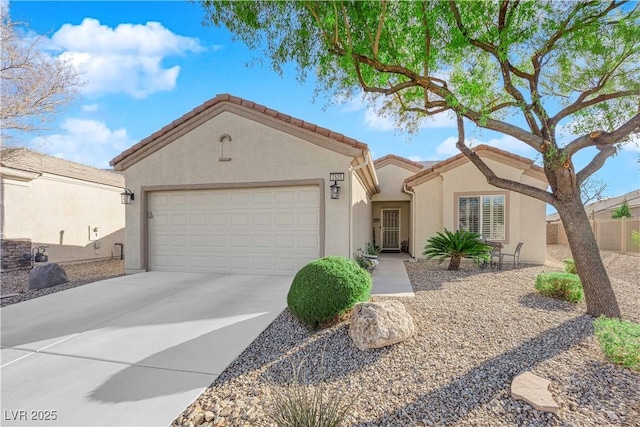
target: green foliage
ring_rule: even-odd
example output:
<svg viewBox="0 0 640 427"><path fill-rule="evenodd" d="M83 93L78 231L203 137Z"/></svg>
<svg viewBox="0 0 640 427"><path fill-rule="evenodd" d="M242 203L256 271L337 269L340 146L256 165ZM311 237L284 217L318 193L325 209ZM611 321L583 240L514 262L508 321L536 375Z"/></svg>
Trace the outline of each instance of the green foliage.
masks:
<svg viewBox="0 0 640 427"><path fill-rule="evenodd" d="M635 323L615 318L608 318L603 315L594 320L594 331L600 343L602 349L606 357L612 362L640 372L640 324Z"/></svg>
<svg viewBox="0 0 640 427"><path fill-rule="evenodd" d="M536 278L535 287L538 292L545 296L572 302L577 302L583 299L584 295L582 285L578 275L564 272L548 272L539 274Z"/></svg>
<svg viewBox="0 0 640 427"><path fill-rule="evenodd" d="M575 274L577 274L577 270L573 259L564 259L563 262L565 266L564 268L566 273Z"/></svg>
<svg viewBox="0 0 640 427"><path fill-rule="evenodd" d="M632 230L632 239L635 245L639 247L640 247L640 231L636 230Z"/></svg>
<svg viewBox="0 0 640 427"><path fill-rule="evenodd" d="M297 273L288 292L287 301L291 313L306 325L312 328L318 328L320 324L343 314L353 307L357 302L364 302L369 300L372 284L371 276L355 262L344 257L328 256L309 263Z"/></svg>
<svg viewBox="0 0 640 427"><path fill-rule="evenodd" d="M372 260L364 256L363 253L356 253L354 256L354 261L362 268L368 271L372 268L374 264Z"/></svg>
<svg viewBox="0 0 640 427"><path fill-rule="evenodd" d="M271 381L270 387L271 405L267 412L267 416L274 422L277 427L337 427L341 426L352 409L357 396L350 397L341 391L335 391L327 392L324 378L316 385L310 385L303 371L304 360L297 366L292 366L291 378L287 378L287 385L280 386ZM325 369L323 364L321 369Z"/></svg>
<svg viewBox="0 0 640 427"><path fill-rule="evenodd" d="M378 246L368 242L366 246L366 253L369 255L376 256L381 252L381 248Z"/></svg>
<svg viewBox="0 0 640 427"><path fill-rule="evenodd" d="M612 218L614 219L626 217L632 217L628 203L625 199L618 208L616 208L612 214Z"/></svg>
<svg viewBox="0 0 640 427"><path fill-rule="evenodd" d="M445 229L444 232L437 232L436 235L428 239L427 244L423 253L428 259L436 258L441 263L447 259L451 259L448 270L458 270L461 258L471 259L476 263L489 260L490 247L482 242L479 234L458 229L455 233Z"/></svg>

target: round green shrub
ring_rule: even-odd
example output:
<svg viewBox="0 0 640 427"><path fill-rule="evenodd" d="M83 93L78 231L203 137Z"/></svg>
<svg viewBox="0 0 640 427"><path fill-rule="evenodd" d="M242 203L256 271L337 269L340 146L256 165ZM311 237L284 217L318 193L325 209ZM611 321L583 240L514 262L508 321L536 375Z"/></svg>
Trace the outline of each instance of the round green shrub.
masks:
<svg viewBox="0 0 640 427"><path fill-rule="evenodd" d="M323 322L345 313L358 302L364 302L369 300L372 284L372 280L370 274L348 258L335 256L329 256L313 261L302 268L296 275L287 296L287 303L291 313L306 325L312 328L316 328Z"/></svg>
<svg viewBox="0 0 640 427"><path fill-rule="evenodd" d="M583 299L584 295L582 285L578 275L564 272L548 272L539 274L536 278L535 288L541 295L572 302L577 302Z"/></svg>

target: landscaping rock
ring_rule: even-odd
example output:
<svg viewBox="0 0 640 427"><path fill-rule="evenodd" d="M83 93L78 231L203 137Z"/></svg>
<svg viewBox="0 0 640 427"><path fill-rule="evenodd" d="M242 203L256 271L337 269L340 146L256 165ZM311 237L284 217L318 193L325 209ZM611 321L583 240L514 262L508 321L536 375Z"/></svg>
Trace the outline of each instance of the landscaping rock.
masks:
<svg viewBox="0 0 640 427"><path fill-rule="evenodd" d="M401 302L394 300L387 300L389 301L360 303L355 305L349 330L349 334L356 347L362 350L384 347L401 342L411 337L415 331L413 320Z"/></svg>
<svg viewBox="0 0 640 427"><path fill-rule="evenodd" d="M29 290L38 289L42 289L59 285L68 282L68 278L63 268L58 263L49 263L51 264L37 265L29 272Z"/></svg>
<svg viewBox="0 0 640 427"><path fill-rule="evenodd" d="M515 376L511 385L511 391L513 398L523 400L531 405L537 410L556 413L559 408L548 389L550 381L535 375L528 371Z"/></svg>

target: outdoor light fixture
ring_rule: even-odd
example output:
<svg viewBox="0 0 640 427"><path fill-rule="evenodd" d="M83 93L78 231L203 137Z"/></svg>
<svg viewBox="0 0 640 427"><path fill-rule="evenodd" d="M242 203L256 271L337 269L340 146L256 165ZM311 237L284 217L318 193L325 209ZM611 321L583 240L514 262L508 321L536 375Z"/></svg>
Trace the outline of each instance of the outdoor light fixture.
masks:
<svg viewBox="0 0 640 427"><path fill-rule="evenodd" d="M134 194L130 189L126 188L124 192L120 194L121 196L121 203L129 206L134 199Z"/></svg>
<svg viewBox="0 0 640 427"><path fill-rule="evenodd" d="M337 173L330 173L330 181L331 181L335 182L330 186L331 192L331 199L339 199L340 193L340 187L337 183L337 181L344 181L344 173L339 172Z"/></svg>

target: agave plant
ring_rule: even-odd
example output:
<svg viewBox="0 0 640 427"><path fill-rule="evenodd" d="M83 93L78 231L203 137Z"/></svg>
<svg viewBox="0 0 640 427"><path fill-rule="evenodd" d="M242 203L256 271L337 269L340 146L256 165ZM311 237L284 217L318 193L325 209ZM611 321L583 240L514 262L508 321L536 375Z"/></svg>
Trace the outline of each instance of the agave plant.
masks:
<svg viewBox="0 0 640 427"><path fill-rule="evenodd" d="M471 259L476 263L489 260L490 247L481 241L479 234L462 230L454 232L445 229L444 232L437 232L435 236L431 237L424 249L423 255L430 259L435 257L441 263L445 260L450 258L448 270L458 271L462 257L463 258Z"/></svg>

